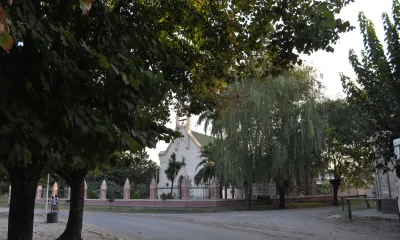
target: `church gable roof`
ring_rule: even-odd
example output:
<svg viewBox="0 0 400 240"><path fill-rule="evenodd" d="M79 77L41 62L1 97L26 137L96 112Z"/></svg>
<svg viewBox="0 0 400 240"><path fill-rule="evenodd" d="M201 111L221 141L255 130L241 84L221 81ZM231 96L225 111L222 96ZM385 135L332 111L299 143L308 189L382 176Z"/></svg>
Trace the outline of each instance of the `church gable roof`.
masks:
<svg viewBox="0 0 400 240"><path fill-rule="evenodd" d="M194 131L191 131L191 133L195 139L199 142L201 146L208 145L208 144L213 142L215 140L210 136Z"/></svg>
<svg viewBox="0 0 400 240"><path fill-rule="evenodd" d="M192 138L195 143L196 147L200 148L199 149L203 146L208 145L208 144L213 142L215 140L210 136L194 131L190 131L189 137ZM159 155L163 155L167 154L174 143L173 140L168 146L166 150L164 151L159 152Z"/></svg>

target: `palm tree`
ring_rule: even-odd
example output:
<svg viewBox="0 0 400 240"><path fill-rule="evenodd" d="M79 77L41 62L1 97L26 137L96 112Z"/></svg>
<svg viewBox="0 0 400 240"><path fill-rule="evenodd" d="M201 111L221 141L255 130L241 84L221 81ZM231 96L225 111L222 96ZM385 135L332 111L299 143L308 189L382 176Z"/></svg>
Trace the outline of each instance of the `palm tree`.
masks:
<svg viewBox="0 0 400 240"><path fill-rule="evenodd" d="M168 167L165 171L165 173L167 177L167 179L171 181L171 196L173 192L173 185L174 181L177 176L179 172L182 167L186 166L185 159L183 156L181 161L180 162L176 160L176 154L174 153L172 153L169 159L168 166Z"/></svg>
<svg viewBox="0 0 400 240"><path fill-rule="evenodd" d="M222 199L222 195L223 183L225 183L225 198L227 198L227 194L228 182L224 178L222 174L218 174L216 170L217 165L218 163L216 153L212 143L209 143L209 144L202 147L200 151L199 158L201 158L201 160L198 165L197 164L196 170L201 167L202 167L197 173L194 178L195 184L198 185L202 183L205 184L205 183L209 183L209 181L217 176L220 182L220 196Z"/></svg>
<svg viewBox="0 0 400 240"><path fill-rule="evenodd" d="M198 122L195 124L200 125L204 122L204 132L206 133L209 127L209 126L213 126L217 116L216 112L214 112L209 110L208 110L199 115Z"/></svg>
<svg viewBox="0 0 400 240"><path fill-rule="evenodd" d="M196 165L196 170L200 167L202 167L197 173L194 178L195 184L198 185L202 183L207 183L213 178L216 176L215 166L216 164L215 159L213 156L212 149L212 145L210 142L209 144L202 147L200 151L199 158L201 158L201 160L197 166Z"/></svg>

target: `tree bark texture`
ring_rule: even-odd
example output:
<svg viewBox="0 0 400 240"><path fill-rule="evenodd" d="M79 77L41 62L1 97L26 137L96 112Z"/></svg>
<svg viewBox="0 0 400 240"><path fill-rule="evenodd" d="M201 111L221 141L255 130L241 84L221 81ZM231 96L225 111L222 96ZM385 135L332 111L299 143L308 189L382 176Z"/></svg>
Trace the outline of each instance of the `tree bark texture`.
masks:
<svg viewBox="0 0 400 240"><path fill-rule="evenodd" d="M304 192L306 196L312 195L310 193L310 184L309 169L307 168L305 168L305 174L306 178L304 179L304 183L303 188L304 186Z"/></svg>
<svg viewBox="0 0 400 240"><path fill-rule="evenodd" d="M225 186L224 191L225 195L225 199L228 199L228 195L227 197L228 193L228 189L229 185L228 182L225 182Z"/></svg>
<svg viewBox="0 0 400 240"><path fill-rule="evenodd" d="M219 195L220 193L219 198L222 199L223 199L223 184L221 180L219 183L220 184L219 188L220 186L219 191Z"/></svg>
<svg viewBox="0 0 400 240"><path fill-rule="evenodd" d="M249 184L248 184L246 180L244 183L244 187L245 201L245 208L249 210L251 210L251 193Z"/></svg>
<svg viewBox="0 0 400 240"><path fill-rule="evenodd" d="M85 168L78 170L72 170L72 171L67 168L64 169L54 169L54 171L66 181L69 185L71 190L70 201L70 207L68 220L67 225L64 231L61 235L57 240L82 240L81 234L83 222L84 198L84 180L89 169Z"/></svg>
<svg viewBox="0 0 400 240"><path fill-rule="evenodd" d="M84 202L84 181L82 180L81 182L70 184L71 191L69 215L67 225L63 233L57 240L83 240L81 235L83 218Z"/></svg>
<svg viewBox="0 0 400 240"><path fill-rule="evenodd" d="M11 181L11 195L9 211L8 228L8 240L32 240L33 236L34 211L37 186L43 166L38 163L38 159L35 159L32 155L32 163L22 167L20 164L12 165L3 162L5 167L9 173Z"/></svg>
<svg viewBox="0 0 400 240"><path fill-rule="evenodd" d="M341 179L331 179L330 182L333 188L333 205L338 206L338 191L341 181Z"/></svg>
<svg viewBox="0 0 400 240"><path fill-rule="evenodd" d="M284 187L280 187L278 191L279 193L279 208L281 209L285 209L285 189Z"/></svg>

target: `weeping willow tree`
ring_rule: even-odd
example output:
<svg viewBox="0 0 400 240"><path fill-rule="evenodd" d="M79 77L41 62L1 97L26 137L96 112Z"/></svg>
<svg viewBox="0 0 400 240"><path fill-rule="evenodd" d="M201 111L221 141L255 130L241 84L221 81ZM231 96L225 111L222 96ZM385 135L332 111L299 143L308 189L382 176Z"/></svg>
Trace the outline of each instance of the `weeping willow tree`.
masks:
<svg viewBox="0 0 400 240"><path fill-rule="evenodd" d="M301 176L312 156L320 152L323 145L324 121L323 113L317 104L321 97L321 87L312 69L306 67L289 71L277 77L268 77L262 81L249 79L244 79L229 86L224 94L231 97L231 99L218 119L214 121L213 130L214 135L218 140L214 142L220 150L223 169L217 167L216 171L220 171L237 186L242 186L244 191L246 208L251 208L251 191L253 183L266 183L272 180L276 182L280 197L280 207L285 208L285 189L297 178L294 176Z"/></svg>

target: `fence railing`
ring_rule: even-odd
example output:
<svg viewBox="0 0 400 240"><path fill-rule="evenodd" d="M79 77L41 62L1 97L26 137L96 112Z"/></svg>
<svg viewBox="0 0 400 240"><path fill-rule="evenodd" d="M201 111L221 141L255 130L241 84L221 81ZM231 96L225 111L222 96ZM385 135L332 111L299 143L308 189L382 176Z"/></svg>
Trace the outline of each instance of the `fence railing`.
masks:
<svg viewBox="0 0 400 240"><path fill-rule="evenodd" d="M210 199L211 195L211 191L209 186L207 185L201 185L199 186L191 186L190 189L190 199L196 200L205 199ZM178 186L174 186L172 190L172 197L175 199L180 199L182 194L181 193L181 188ZM171 193L171 187L159 187L157 190L157 194L159 198L164 192L166 194Z"/></svg>

